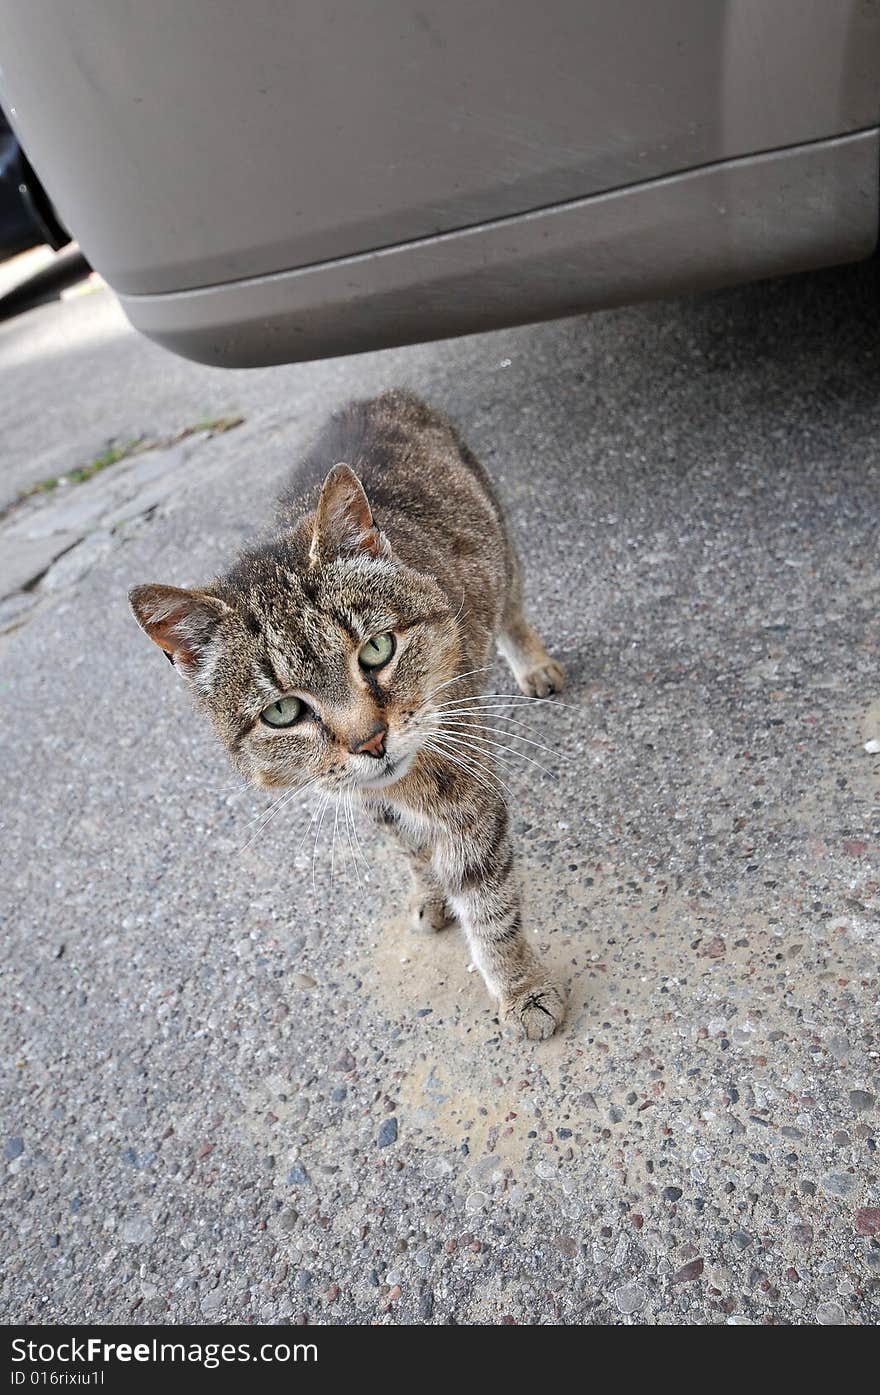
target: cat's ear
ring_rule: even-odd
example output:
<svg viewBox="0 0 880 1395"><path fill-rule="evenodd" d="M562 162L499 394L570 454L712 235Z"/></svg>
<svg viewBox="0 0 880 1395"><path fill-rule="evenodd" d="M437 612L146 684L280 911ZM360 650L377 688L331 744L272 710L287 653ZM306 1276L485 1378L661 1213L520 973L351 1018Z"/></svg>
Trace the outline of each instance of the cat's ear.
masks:
<svg viewBox="0 0 880 1395"><path fill-rule="evenodd" d="M210 659L217 653L216 640L218 627L223 617L232 612L225 602L204 592L162 585L135 586L129 593L129 601L134 615L144 632L179 665L187 676L193 678L210 666Z"/></svg>
<svg viewBox="0 0 880 1395"><path fill-rule="evenodd" d="M375 524L366 494L358 478L347 464L341 463L334 466L325 479L315 516L309 555L312 566L341 555L352 556L361 552L376 557L390 556L390 547L387 540Z"/></svg>

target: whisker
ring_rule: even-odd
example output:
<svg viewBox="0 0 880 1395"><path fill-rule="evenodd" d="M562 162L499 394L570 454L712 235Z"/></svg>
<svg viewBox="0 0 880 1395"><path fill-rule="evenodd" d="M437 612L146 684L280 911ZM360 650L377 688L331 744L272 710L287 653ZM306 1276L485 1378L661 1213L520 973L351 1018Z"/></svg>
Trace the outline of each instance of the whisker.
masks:
<svg viewBox="0 0 880 1395"><path fill-rule="evenodd" d="M534 722L525 722L509 715L505 712L495 712L491 709L469 708L451 708L439 714L445 722L447 716L456 717L481 718L486 715L491 716L495 721L501 720L523 729L531 731L535 730ZM483 723L488 729L492 729L488 723Z"/></svg>
<svg viewBox="0 0 880 1395"><path fill-rule="evenodd" d="M472 732L471 739L478 742L483 746L487 746L499 751L505 751L526 761L553 777L554 773L538 761L522 752L517 751L514 747L504 745ZM468 743L462 737L449 734L448 739L468 748Z"/></svg>
<svg viewBox="0 0 880 1395"><path fill-rule="evenodd" d="M335 807L333 831L331 846L331 894L334 886L335 874L335 847L337 835L339 818L339 810L340 800L337 796Z"/></svg>
<svg viewBox="0 0 880 1395"><path fill-rule="evenodd" d="M465 706L463 699L461 704L439 704L432 706L431 712L439 714L449 713L453 715L469 715L474 712L499 712L507 715L512 709L516 711L516 705L509 699L504 701L490 702ZM529 703L534 700L523 699L523 703ZM530 720L537 714L529 713Z"/></svg>
<svg viewBox="0 0 880 1395"><path fill-rule="evenodd" d="M331 796L329 792L325 795L316 829L312 858L312 872L313 894L317 897L316 876L316 856L318 847L318 843L325 812Z"/></svg>
<svg viewBox="0 0 880 1395"><path fill-rule="evenodd" d="M347 837L353 865L359 885L362 885L359 866L352 837L352 822L353 818L352 803L352 797L350 791L345 796L344 808Z"/></svg>
<svg viewBox="0 0 880 1395"><path fill-rule="evenodd" d="M502 703L489 703L484 705L462 706L447 706L439 705L425 712L419 712L418 717L435 717L443 721L448 716L459 717L486 716L524 726L526 730L535 730L532 719L537 715L532 712L528 712L528 724L519 719L527 715L520 710L520 717L514 717L510 711L512 705L509 701ZM563 716L561 712L556 714Z"/></svg>
<svg viewBox="0 0 880 1395"><path fill-rule="evenodd" d="M308 824L301 838L297 848L297 856L302 849L307 837L313 826L318 815L323 809L329 794L323 792L323 797L317 808L312 813Z"/></svg>
<svg viewBox="0 0 880 1395"><path fill-rule="evenodd" d="M248 782L239 782L221 787L199 785L200 792L210 794L216 797L226 796L227 800L240 798L244 794L254 791L254 786Z"/></svg>
<svg viewBox="0 0 880 1395"><path fill-rule="evenodd" d="M253 834L238 852L243 853L256 841L269 825L277 813L297 796L314 784L314 779L303 786L299 786L285 791L283 795L273 802L268 811L264 811L254 819L248 821L247 827L259 819L258 826Z"/></svg>
<svg viewBox="0 0 880 1395"><path fill-rule="evenodd" d="M249 827L252 824L260 821L265 817L273 812L291 793L291 789L286 789L266 808L264 808L250 819L246 821L245 827Z"/></svg>
<svg viewBox="0 0 880 1395"><path fill-rule="evenodd" d="M364 866L364 881L370 882L370 863L363 851L359 836L357 825L357 819L354 806L354 796L350 791L349 795L352 819L352 829L357 849Z"/></svg>
<svg viewBox="0 0 880 1395"><path fill-rule="evenodd" d="M254 833L245 845L245 848L262 835L277 815L309 787L300 787L290 791L283 797L275 802L263 816Z"/></svg>
<svg viewBox="0 0 880 1395"><path fill-rule="evenodd" d="M313 784L318 777L314 777L302 785L286 788L270 806L246 822L246 827L264 818L270 819L275 810L290 800L294 796L304 792Z"/></svg>
<svg viewBox="0 0 880 1395"><path fill-rule="evenodd" d="M465 593L463 590L462 595L462 599L458 611L454 617L452 617L452 623L455 624L461 619L464 612Z"/></svg>
<svg viewBox="0 0 880 1395"><path fill-rule="evenodd" d="M553 772L533 758L515 748L495 742L472 732L468 740L460 735L448 733L443 729L443 735L474 755L488 747L494 751L504 751L525 761L536 766L546 773L552 776ZM509 758L493 755L493 759L502 761L507 769L515 768ZM470 744L471 741L479 743L476 749Z"/></svg>
<svg viewBox="0 0 880 1395"><path fill-rule="evenodd" d="M483 666L453 677L440 684L427 694L423 702L426 702L438 692L455 683L463 681L465 679L474 675L491 671L491 666Z"/></svg>
<svg viewBox="0 0 880 1395"><path fill-rule="evenodd" d="M538 705L552 709L561 709L582 712L580 707L562 701L556 696L541 698L530 697L524 694L481 693L452 699L433 705L438 708L451 706L457 703L471 703L488 702L493 705L502 706L517 703L521 704Z"/></svg>
<svg viewBox="0 0 880 1395"><path fill-rule="evenodd" d="M481 773L476 769L467 764L446 748L434 745L428 741L423 741L423 749L444 760L448 761L473 778L479 784L493 794L497 793L494 786L483 779Z"/></svg>
<svg viewBox="0 0 880 1395"><path fill-rule="evenodd" d="M544 744L525 737L516 732L512 733L504 729L498 728L486 722L479 722L479 730L490 732L500 736L504 736L512 740L522 742L555 756L559 756L559 751ZM459 731L474 731L474 723L470 723L457 717L448 718L444 715L442 722L442 730L449 728Z"/></svg>
<svg viewBox="0 0 880 1395"><path fill-rule="evenodd" d="M475 750L468 743L454 736L448 736L444 733L446 740L455 743L458 753L475 759L481 755L489 756L490 752L479 749ZM506 772L513 773L516 769L513 763L506 758L492 754L491 759L499 764Z"/></svg>
<svg viewBox="0 0 880 1395"><path fill-rule="evenodd" d="M505 780L500 776L494 764L490 764L488 753L475 753L456 749L453 753L446 744L439 748L447 757L459 765L492 793L500 791L505 799L514 799L513 792ZM486 755L486 764L480 762L479 755Z"/></svg>
<svg viewBox="0 0 880 1395"><path fill-rule="evenodd" d="M484 778L489 776L501 790L503 794L513 798L512 792L491 767L487 766L480 766L478 762L472 762L458 753L454 753L444 746L434 744L429 740L424 740L422 749L428 749L457 766L474 779L492 794L497 794L497 789Z"/></svg>

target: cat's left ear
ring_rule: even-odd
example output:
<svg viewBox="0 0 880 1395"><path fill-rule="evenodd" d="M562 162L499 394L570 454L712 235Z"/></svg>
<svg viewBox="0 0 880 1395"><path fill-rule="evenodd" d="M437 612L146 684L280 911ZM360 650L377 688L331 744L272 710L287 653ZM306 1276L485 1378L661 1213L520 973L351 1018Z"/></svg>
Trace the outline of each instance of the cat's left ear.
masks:
<svg viewBox="0 0 880 1395"><path fill-rule="evenodd" d="M377 558L390 556L390 544L375 524L366 494L358 478L347 464L341 463L334 466L324 481L315 517L309 555L312 566L341 555L352 556L362 552Z"/></svg>

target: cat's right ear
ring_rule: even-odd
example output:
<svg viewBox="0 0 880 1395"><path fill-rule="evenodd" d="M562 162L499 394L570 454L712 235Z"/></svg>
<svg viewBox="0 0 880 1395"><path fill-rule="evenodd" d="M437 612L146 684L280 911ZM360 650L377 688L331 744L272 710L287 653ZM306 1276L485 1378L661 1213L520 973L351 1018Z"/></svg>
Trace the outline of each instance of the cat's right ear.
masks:
<svg viewBox="0 0 880 1395"><path fill-rule="evenodd" d="M205 592L161 585L145 585L133 587L129 593L129 602L135 618L148 637L169 655L175 664L190 678L195 678L207 668L211 655L216 653L217 630L223 617L232 612L225 602Z"/></svg>

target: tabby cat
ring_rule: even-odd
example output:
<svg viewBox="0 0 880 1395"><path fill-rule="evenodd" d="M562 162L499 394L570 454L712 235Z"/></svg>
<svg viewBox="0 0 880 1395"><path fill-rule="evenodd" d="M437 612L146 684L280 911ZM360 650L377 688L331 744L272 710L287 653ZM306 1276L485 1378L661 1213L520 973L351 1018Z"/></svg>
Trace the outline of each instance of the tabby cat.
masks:
<svg viewBox="0 0 880 1395"><path fill-rule="evenodd" d="M416 886L415 919L437 930L454 917L464 928L472 956L505 1019L531 1039L550 1037L563 1019L564 995L542 965L523 932L505 797L493 763L492 702L480 690L494 641L509 664L523 694L542 699L561 689L564 675L522 613L521 575L498 501L486 473L446 417L405 390L393 390L344 408L329 421L281 501L277 536L245 552L227 573L197 591L162 585L135 586L129 597L139 624L189 682L197 707L207 714L239 773L260 787L314 787L359 803L398 834L410 855Z"/></svg>

